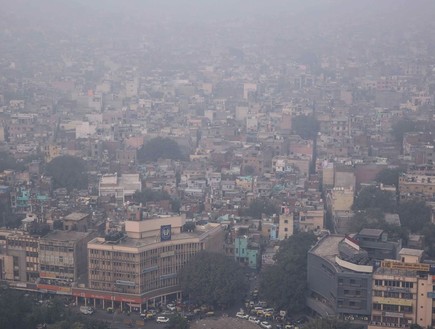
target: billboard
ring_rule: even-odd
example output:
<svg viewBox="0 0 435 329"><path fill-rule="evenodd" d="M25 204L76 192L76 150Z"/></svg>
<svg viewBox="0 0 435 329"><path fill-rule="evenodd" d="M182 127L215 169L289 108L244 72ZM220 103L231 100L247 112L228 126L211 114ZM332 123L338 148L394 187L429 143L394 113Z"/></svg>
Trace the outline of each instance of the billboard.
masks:
<svg viewBox="0 0 435 329"><path fill-rule="evenodd" d="M167 241L171 240L171 225L162 225L160 230L161 236L160 234L161 240L162 241Z"/></svg>

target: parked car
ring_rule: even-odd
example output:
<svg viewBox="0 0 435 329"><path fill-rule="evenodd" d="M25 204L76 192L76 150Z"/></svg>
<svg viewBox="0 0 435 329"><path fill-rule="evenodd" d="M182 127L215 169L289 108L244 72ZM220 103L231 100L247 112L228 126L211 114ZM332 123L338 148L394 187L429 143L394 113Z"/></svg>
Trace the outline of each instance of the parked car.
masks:
<svg viewBox="0 0 435 329"><path fill-rule="evenodd" d="M176 306L173 304L167 304L166 306L168 310L173 311L177 310L176 309Z"/></svg>
<svg viewBox="0 0 435 329"><path fill-rule="evenodd" d="M265 321L264 321L260 323L260 326L263 328L267 329L271 329L272 327L272 326L269 322Z"/></svg>
<svg viewBox="0 0 435 329"><path fill-rule="evenodd" d="M253 322L251 323L259 324L260 322L260 320L259 320L255 317L250 316L248 319L248 321Z"/></svg>
<svg viewBox="0 0 435 329"><path fill-rule="evenodd" d="M158 318L157 316L156 322L159 323L167 323L169 322L169 318L160 316Z"/></svg>
<svg viewBox="0 0 435 329"><path fill-rule="evenodd" d="M237 318L246 319L250 318L249 317L249 315L244 313L245 312L237 312L236 315Z"/></svg>
<svg viewBox="0 0 435 329"><path fill-rule="evenodd" d="M80 306L80 311L81 313L86 315L90 315L94 313L94 309L92 307L84 306Z"/></svg>

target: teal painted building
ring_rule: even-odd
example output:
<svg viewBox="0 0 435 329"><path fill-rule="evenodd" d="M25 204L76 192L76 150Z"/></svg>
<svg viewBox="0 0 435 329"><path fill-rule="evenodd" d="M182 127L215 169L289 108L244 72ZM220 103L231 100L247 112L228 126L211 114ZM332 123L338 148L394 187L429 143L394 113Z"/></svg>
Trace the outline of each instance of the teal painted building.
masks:
<svg viewBox="0 0 435 329"><path fill-rule="evenodd" d="M246 236L241 236L236 238L235 237L234 246L234 254L236 261L245 265L252 269L258 269L260 264L260 255L259 248L252 246L249 242L249 238Z"/></svg>

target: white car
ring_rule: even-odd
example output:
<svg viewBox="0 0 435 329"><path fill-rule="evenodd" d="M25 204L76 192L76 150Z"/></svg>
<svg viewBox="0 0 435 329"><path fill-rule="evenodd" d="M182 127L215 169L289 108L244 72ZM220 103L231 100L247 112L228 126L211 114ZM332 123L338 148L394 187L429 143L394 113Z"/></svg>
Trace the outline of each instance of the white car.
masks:
<svg viewBox="0 0 435 329"><path fill-rule="evenodd" d="M248 319L248 321L253 322L251 323L259 324L260 322L260 320L259 320L255 317L250 316Z"/></svg>
<svg viewBox="0 0 435 329"><path fill-rule="evenodd" d="M271 329L272 327L272 325L266 321L264 321L260 323L260 326L266 329Z"/></svg>
<svg viewBox="0 0 435 329"><path fill-rule="evenodd" d="M168 310L173 311L177 310L176 309L176 306L173 304L167 304L166 306Z"/></svg>
<svg viewBox="0 0 435 329"><path fill-rule="evenodd" d="M165 323L169 322L169 318L160 316L158 318L157 316L156 322L159 323Z"/></svg>
<svg viewBox="0 0 435 329"><path fill-rule="evenodd" d="M236 315L237 318L246 319L248 319L249 315L244 313L245 312L237 312Z"/></svg>

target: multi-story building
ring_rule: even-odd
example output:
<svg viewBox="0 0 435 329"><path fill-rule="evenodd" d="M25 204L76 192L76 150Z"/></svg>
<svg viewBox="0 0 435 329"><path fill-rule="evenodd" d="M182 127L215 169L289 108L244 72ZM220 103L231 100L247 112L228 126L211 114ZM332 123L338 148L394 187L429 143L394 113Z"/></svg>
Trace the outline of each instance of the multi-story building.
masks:
<svg viewBox="0 0 435 329"><path fill-rule="evenodd" d="M83 213L73 212L63 218L63 229L66 231L72 230L71 231L87 232L88 229L90 225L90 221L91 215L89 214Z"/></svg>
<svg viewBox="0 0 435 329"><path fill-rule="evenodd" d="M242 264L246 265L252 269L257 269L260 264L260 249L258 244L254 245L245 234L244 236L240 236L235 238L234 243L234 252L235 260Z"/></svg>
<svg viewBox="0 0 435 329"><path fill-rule="evenodd" d="M433 310L434 285L429 264L421 263L423 251L421 250L403 248L400 252L400 260L386 260L382 262L380 267L376 269L373 275L372 288L372 314L369 329L382 329L388 327L395 327L408 328L413 324L417 324L424 328L432 326L435 322L435 316Z"/></svg>
<svg viewBox="0 0 435 329"><path fill-rule="evenodd" d="M19 231L5 231L4 236L6 240L1 257L2 261L1 276L4 280L20 282L35 282L39 277L39 266L38 251L39 238L28 234L27 232Z"/></svg>
<svg viewBox="0 0 435 329"><path fill-rule="evenodd" d="M304 209L299 212L298 229L303 232L314 231L319 231L323 229L324 225L325 212L323 208L319 209Z"/></svg>
<svg viewBox="0 0 435 329"><path fill-rule="evenodd" d="M224 231L220 224L207 224L203 226L197 226L193 232L184 232L185 217L179 216L171 217L161 217L145 218L139 221L125 221L125 233L117 232L108 235L104 238L96 238L89 242L88 247L89 283L87 288L79 288L73 289L73 295L77 297L79 303L83 298L85 303L92 303L96 306L129 307L137 307L141 309L149 304L164 303L168 300L182 298L177 276L178 272L191 257L200 251L205 250L217 252L223 252Z"/></svg>
<svg viewBox="0 0 435 329"><path fill-rule="evenodd" d="M354 189L352 188L336 187L331 190L327 195L327 199L328 207L333 214L339 211L350 211L354 201Z"/></svg>
<svg viewBox="0 0 435 329"><path fill-rule="evenodd" d="M422 198L428 201L434 200L435 190L435 177L432 173L430 174L423 174L403 173L399 178L399 195L401 200L411 199L416 198Z"/></svg>
<svg viewBox="0 0 435 329"><path fill-rule="evenodd" d="M323 316L338 315L336 316L359 315L369 317L371 309L370 305L371 297L371 277L373 268L368 257L366 252L360 248L356 242L351 238L338 235L328 235L321 240L308 252L308 266L307 264L309 296L307 299L307 306L317 313Z"/></svg>
<svg viewBox="0 0 435 329"><path fill-rule="evenodd" d="M398 242L388 241L387 237L384 232L379 233L364 230L353 236L331 235L325 236L309 251L307 264L309 296L307 300L307 306L317 313L323 316L335 315L344 317L358 315L368 320L371 313L372 285L372 275L375 262L385 259L395 258ZM367 240L367 236L373 236L378 238Z"/></svg>
<svg viewBox="0 0 435 329"><path fill-rule="evenodd" d="M99 183L99 196L112 196L121 204L125 202L125 198L132 195L137 191L142 191L142 185L141 180L139 174L124 174L119 177L115 174L108 174L102 176Z"/></svg>
<svg viewBox="0 0 435 329"><path fill-rule="evenodd" d="M278 239L281 240L286 239L294 234L294 215L292 212L288 212L287 208L285 208L284 213L279 216L279 220Z"/></svg>
<svg viewBox="0 0 435 329"><path fill-rule="evenodd" d="M84 232L68 231L52 231L40 239L39 244L39 250L40 278L38 282L38 289L44 289L50 291L62 291L66 293L71 293L71 287L73 283L84 284L87 280L87 244L94 236L93 232L88 233Z"/></svg>

